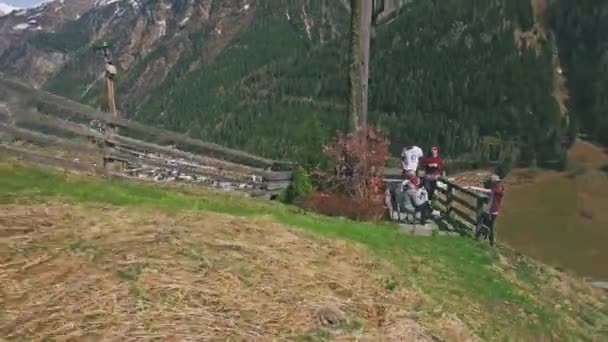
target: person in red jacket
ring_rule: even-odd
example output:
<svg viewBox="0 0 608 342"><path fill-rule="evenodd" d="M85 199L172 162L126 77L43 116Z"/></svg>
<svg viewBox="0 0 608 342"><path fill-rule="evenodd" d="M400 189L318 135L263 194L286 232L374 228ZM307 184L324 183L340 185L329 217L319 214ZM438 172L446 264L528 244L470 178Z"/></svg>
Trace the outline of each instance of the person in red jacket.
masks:
<svg viewBox="0 0 608 342"><path fill-rule="evenodd" d="M484 209L484 222L489 231L489 235L490 245L494 246L494 227L496 219L500 211L505 191L503 183L498 175L492 175L489 182L482 191L489 195L488 201ZM481 232L479 230L476 234L476 239L478 239Z"/></svg>
<svg viewBox="0 0 608 342"><path fill-rule="evenodd" d="M406 181L408 181L413 184L416 188L420 187L421 183L420 179L416 173L412 171L408 171L404 172L403 176Z"/></svg>
<svg viewBox="0 0 608 342"><path fill-rule="evenodd" d="M423 166L425 171L424 180L424 185L428 193L430 200L433 200L435 191L437 186L437 180L443 175L444 165L443 161L439 155L439 149L437 146L433 146L429 152L428 156L423 159Z"/></svg>

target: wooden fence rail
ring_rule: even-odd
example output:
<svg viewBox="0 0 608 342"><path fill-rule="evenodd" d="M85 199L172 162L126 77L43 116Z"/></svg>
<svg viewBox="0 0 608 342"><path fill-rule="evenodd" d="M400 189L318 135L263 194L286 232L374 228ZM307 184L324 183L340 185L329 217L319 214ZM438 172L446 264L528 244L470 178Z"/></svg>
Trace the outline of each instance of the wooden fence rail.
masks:
<svg viewBox="0 0 608 342"><path fill-rule="evenodd" d="M271 171L279 162L197 140L175 133L149 127L110 116L52 94L41 92L11 81L3 80L0 76L0 99L10 105L0 108L0 137L10 137L42 147L56 147L56 149L36 151L18 147L11 144L0 143L0 150L3 154L45 165L121 178L173 179L230 188L257 194L275 193L287 187L291 178L292 171ZM157 136L151 141L145 141L121 134L129 130L142 133L138 136ZM106 165L116 163L122 170L118 172ZM170 141L173 146L160 146L157 141ZM96 129L91 126L93 120L98 120ZM210 153L193 153L192 150L205 151ZM56 109L44 111L50 105ZM180 146L188 146L190 150L183 150ZM120 128L120 135L113 128ZM239 164L238 160L248 162ZM224 159L213 156L228 157Z"/></svg>
<svg viewBox="0 0 608 342"><path fill-rule="evenodd" d="M128 142L121 140L123 145L114 147L116 135L99 134L93 130L57 119L39 121L42 125L78 134L82 139L69 139L24 128L18 127L14 124L0 123L0 133L4 133L8 136L42 147L57 147L62 156L51 155L0 143L0 153L38 164L67 169L116 178L134 178L131 172L157 170L169 170L188 177L192 180L209 184L234 184L239 189L246 192L265 192L270 193L279 191L287 187L289 181L264 181L263 175L256 175L253 168L235 165L227 170L218 168L216 163L211 161L210 165L197 162L209 162L209 158L197 156L171 149L157 152L170 152L163 155L149 154L149 149L143 152L137 150L142 144L134 144L129 138ZM39 115L28 115L13 121L16 123L23 122L29 123L32 119L44 117ZM118 162L123 168L123 173L105 167L108 162ZM172 159L178 156L192 157L190 159ZM93 142L89 141L91 137L102 139ZM83 155L88 160L80 160Z"/></svg>
<svg viewBox="0 0 608 342"><path fill-rule="evenodd" d="M295 166L291 162L265 158L242 151L229 148L213 143L197 140L182 134L145 125L112 116L66 98L32 88L20 82L5 78L0 73L0 99L3 98L10 102L16 103L23 108L29 108L34 107L51 116L61 115L63 120L72 121L78 121L82 123L92 120L97 120L105 123L109 126L137 134L146 136L158 144L171 143L179 146L181 150L202 154L240 164L256 167L288 170Z"/></svg>
<svg viewBox="0 0 608 342"><path fill-rule="evenodd" d="M449 218L455 218L468 223L474 226L476 231L482 227L483 223L482 219L484 206L488 199L487 197L476 192L463 187L445 178L438 179L437 193L438 202L443 206L442 214Z"/></svg>
<svg viewBox="0 0 608 342"><path fill-rule="evenodd" d="M479 230L483 224L483 208L488 199L483 195L459 185L445 178L439 178L438 185L435 194L436 202L439 203L438 209L440 213L440 220L452 219L471 227L475 231ZM385 178L384 182L388 184L393 183L401 183L404 179L394 178ZM388 209L393 211L393 208Z"/></svg>
<svg viewBox="0 0 608 342"><path fill-rule="evenodd" d="M114 134L110 134L106 142L112 146L126 146L143 151L153 152L170 156L174 158L181 158L188 160L195 161L199 163L230 171L255 174L261 177L267 174L264 170L211 158L193 154L188 152L184 152L177 149L158 145Z"/></svg>
<svg viewBox="0 0 608 342"><path fill-rule="evenodd" d="M0 153L36 164L83 172L98 175L106 175L110 174L102 166L84 163L77 161L64 158L37 153L26 149L0 144Z"/></svg>
<svg viewBox="0 0 608 342"><path fill-rule="evenodd" d="M47 146L55 146L66 150L87 153L99 153L99 148L93 146L89 144L84 144L54 136L41 133L22 128L16 127L8 124L0 123L0 131L7 133L9 135L22 140L30 142L36 145Z"/></svg>
<svg viewBox="0 0 608 342"><path fill-rule="evenodd" d="M62 130L88 138L93 138L101 140L105 138L103 134L87 126L41 113L19 111L21 112L14 116L14 121L17 125L21 123L26 124L34 124Z"/></svg>

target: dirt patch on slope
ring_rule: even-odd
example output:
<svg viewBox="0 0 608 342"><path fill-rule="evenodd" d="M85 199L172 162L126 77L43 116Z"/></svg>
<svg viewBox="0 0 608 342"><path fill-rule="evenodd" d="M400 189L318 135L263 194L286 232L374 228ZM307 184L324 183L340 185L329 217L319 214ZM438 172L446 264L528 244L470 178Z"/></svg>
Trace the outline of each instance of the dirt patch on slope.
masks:
<svg viewBox="0 0 608 342"><path fill-rule="evenodd" d="M595 169L601 168L605 165L608 165L608 148L603 148L594 144L578 140L568 152L568 156L569 160L573 161L579 164L584 167Z"/></svg>
<svg viewBox="0 0 608 342"><path fill-rule="evenodd" d="M0 208L0 291L0 334L10 339L113 340L161 340L165 341L242 339L249 340L268 340L272 338L310 338L316 336L345 340L431 341L429 330L409 318L411 313L425 304L425 298L414 289L387 289L382 280L393 272L389 266L367 256L363 250L349 244L315 238L304 233L261 219L238 219L227 216L207 214L164 214L157 211L77 206L56 203L47 205L5 205ZM453 331L467 331L463 324L456 324Z"/></svg>

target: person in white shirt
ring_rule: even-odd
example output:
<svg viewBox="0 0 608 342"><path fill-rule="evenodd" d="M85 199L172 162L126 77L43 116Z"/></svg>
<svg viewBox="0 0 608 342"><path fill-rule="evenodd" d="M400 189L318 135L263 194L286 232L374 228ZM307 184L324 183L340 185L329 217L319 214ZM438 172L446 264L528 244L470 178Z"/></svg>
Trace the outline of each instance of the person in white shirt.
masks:
<svg viewBox="0 0 608 342"><path fill-rule="evenodd" d="M401 156L401 163L404 173L413 173L415 174L418 168L420 158L424 157L424 153L421 148L417 146L412 144L408 144L402 151Z"/></svg>

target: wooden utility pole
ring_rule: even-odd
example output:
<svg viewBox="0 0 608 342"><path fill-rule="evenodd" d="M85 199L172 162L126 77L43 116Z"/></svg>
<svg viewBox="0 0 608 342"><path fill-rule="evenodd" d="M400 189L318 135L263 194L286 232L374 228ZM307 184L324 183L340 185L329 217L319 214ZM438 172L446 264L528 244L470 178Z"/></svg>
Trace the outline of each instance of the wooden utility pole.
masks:
<svg viewBox="0 0 608 342"><path fill-rule="evenodd" d="M114 117L118 117L118 113L116 109L114 89L114 78L117 72L116 68L112 63L108 44L105 42L100 46L94 46L93 51L102 51L104 58L104 68L106 83L106 89L108 100L108 111L112 113ZM102 163L104 170L107 169L107 161L106 157L108 153L106 143L106 141L103 141L101 149L101 153ZM106 139L110 137L114 133L118 134L117 129L111 129L109 128L106 121L105 126L105 131Z"/></svg>
<svg viewBox="0 0 608 342"><path fill-rule="evenodd" d="M106 90L108 99L108 111L112 113L116 118L118 115L115 102L114 83L114 78L117 71L111 60L109 49L109 45L104 42L103 45L94 47L92 49L96 51L100 50L103 52L105 65L104 67L105 71L106 86Z"/></svg>
<svg viewBox="0 0 608 342"><path fill-rule="evenodd" d="M351 129L354 131L363 126L367 125L368 99L369 66L370 56L370 45L372 21L373 4L373 0L351 0L351 54L350 77L350 95L349 108Z"/></svg>

